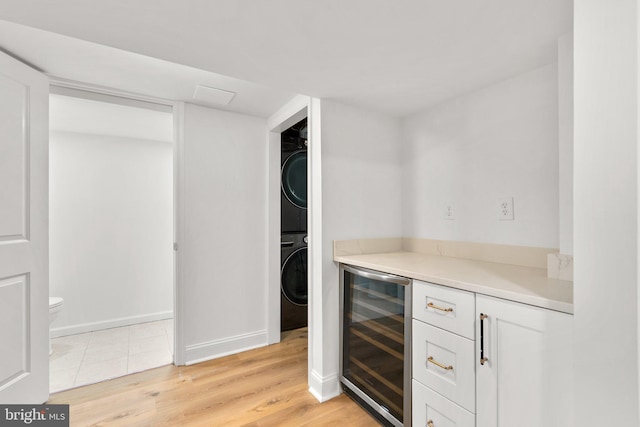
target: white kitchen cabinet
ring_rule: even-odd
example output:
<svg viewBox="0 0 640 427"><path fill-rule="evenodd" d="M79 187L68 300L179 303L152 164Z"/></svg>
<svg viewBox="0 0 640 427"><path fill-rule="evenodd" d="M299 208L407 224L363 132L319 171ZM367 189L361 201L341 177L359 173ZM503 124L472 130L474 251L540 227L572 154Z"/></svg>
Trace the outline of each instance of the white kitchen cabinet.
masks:
<svg viewBox="0 0 640 427"><path fill-rule="evenodd" d="M474 341L475 297L473 293L415 280L413 285L412 360L412 420L414 426L443 427L473 427L475 423L475 386Z"/></svg>
<svg viewBox="0 0 640 427"><path fill-rule="evenodd" d="M413 302L413 425L424 425L431 420L434 427L442 426L511 427L548 426L565 427L573 425L572 399L572 329L573 315L414 280ZM486 361L481 365L481 352Z"/></svg>
<svg viewBox="0 0 640 427"><path fill-rule="evenodd" d="M412 329L413 354L412 363L412 374L414 379L471 412L475 412L475 372L474 341L430 325L414 319Z"/></svg>
<svg viewBox="0 0 640 427"><path fill-rule="evenodd" d="M475 301L474 293L455 289L418 280L414 280L412 316L416 319L472 340L474 339Z"/></svg>
<svg viewBox="0 0 640 427"><path fill-rule="evenodd" d="M416 380L412 380L412 426L417 427L475 427L475 418L473 414L440 395Z"/></svg>
<svg viewBox="0 0 640 427"><path fill-rule="evenodd" d="M572 316L568 314L476 294L476 427L527 427L552 426L563 427L573 425L572 398ZM480 363L481 347L487 362ZM482 314L487 316L483 321L479 320Z"/></svg>

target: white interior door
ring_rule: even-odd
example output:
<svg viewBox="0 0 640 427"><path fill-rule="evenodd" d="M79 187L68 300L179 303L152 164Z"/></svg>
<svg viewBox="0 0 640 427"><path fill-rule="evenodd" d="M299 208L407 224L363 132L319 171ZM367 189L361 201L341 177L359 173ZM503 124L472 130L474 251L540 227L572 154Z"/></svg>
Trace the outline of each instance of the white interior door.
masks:
<svg viewBox="0 0 640 427"><path fill-rule="evenodd" d="M48 138L48 78L12 57L0 52L0 401L4 404L16 403L37 404L45 402L48 398Z"/></svg>

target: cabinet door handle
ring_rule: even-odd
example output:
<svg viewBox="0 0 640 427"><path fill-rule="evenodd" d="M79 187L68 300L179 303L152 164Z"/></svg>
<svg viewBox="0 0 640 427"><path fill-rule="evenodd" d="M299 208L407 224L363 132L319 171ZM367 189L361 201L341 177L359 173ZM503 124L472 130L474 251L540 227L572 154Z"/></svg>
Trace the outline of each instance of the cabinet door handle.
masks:
<svg viewBox="0 0 640 427"><path fill-rule="evenodd" d="M449 365L448 366L441 363L435 360L434 359L432 356L429 356L427 360L429 362L445 370L453 370L454 368L453 366Z"/></svg>
<svg viewBox="0 0 640 427"><path fill-rule="evenodd" d="M450 307L446 308L441 307L437 306L431 302L430 301L427 305L427 307L445 312L453 312L453 308Z"/></svg>
<svg viewBox="0 0 640 427"><path fill-rule="evenodd" d="M488 318L489 316L481 312L480 317L480 364L484 366L484 363L488 361L488 360L489 359L484 357L484 326L483 328L484 323L484 319Z"/></svg>
<svg viewBox="0 0 640 427"><path fill-rule="evenodd" d="M435 425L433 421L434 420L428 420L426 425L428 426L426 427L435 427Z"/></svg>

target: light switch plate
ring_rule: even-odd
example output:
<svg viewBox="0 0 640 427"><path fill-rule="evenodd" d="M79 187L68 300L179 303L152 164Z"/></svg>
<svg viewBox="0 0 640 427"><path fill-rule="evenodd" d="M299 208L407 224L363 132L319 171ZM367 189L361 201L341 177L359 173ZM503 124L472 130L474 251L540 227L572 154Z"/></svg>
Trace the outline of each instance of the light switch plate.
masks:
<svg viewBox="0 0 640 427"><path fill-rule="evenodd" d="M455 204L452 202L446 202L444 205L443 215L443 219L448 220L454 220L455 218Z"/></svg>
<svg viewBox="0 0 640 427"><path fill-rule="evenodd" d="M514 220L514 208L513 197L503 198L499 199L498 204L498 220Z"/></svg>

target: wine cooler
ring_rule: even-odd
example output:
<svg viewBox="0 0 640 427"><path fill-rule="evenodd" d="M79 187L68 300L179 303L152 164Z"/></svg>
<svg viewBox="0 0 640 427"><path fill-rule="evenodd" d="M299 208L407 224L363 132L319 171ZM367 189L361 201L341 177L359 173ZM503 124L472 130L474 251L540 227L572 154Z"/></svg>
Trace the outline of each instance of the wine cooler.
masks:
<svg viewBox="0 0 640 427"><path fill-rule="evenodd" d="M410 393L411 367L410 353L411 321L411 279L342 264L340 269L341 325L341 374L340 378L344 391L386 426L411 426L411 397Z"/></svg>

